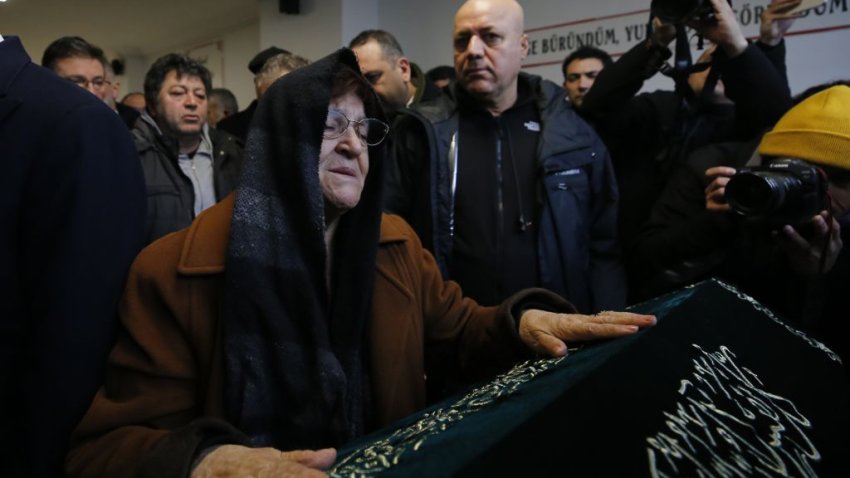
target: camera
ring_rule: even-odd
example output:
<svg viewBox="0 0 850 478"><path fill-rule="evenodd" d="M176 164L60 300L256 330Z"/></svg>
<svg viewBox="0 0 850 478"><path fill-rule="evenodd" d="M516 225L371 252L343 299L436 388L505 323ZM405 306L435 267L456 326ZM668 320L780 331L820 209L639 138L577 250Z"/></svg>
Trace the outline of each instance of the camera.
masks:
<svg viewBox="0 0 850 478"><path fill-rule="evenodd" d="M711 2L708 0L652 0L650 8L652 15L659 18L663 23L683 24L690 20L709 20L713 18L714 12Z"/></svg>
<svg viewBox="0 0 850 478"><path fill-rule="evenodd" d="M787 224L798 226L809 222L812 217L828 207L827 186L826 176L821 169L802 160L783 158L771 160L766 166L741 169L727 182L725 196L731 209L747 217L777 228Z"/></svg>

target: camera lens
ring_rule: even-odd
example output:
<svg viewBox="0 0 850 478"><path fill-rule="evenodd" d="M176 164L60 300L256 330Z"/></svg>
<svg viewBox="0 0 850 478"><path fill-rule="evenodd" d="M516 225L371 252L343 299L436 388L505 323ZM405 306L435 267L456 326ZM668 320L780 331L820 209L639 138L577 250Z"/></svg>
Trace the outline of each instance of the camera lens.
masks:
<svg viewBox="0 0 850 478"><path fill-rule="evenodd" d="M743 172L732 177L726 187L726 199L732 209L746 215L763 216L785 205L788 195L799 190L801 183L797 178L788 175L765 172Z"/></svg>

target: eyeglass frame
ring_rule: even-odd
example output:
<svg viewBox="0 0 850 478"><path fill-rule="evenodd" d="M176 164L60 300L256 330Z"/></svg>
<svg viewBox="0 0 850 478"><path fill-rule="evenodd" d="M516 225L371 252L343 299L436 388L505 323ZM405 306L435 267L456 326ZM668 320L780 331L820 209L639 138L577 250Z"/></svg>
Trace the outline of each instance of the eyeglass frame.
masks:
<svg viewBox="0 0 850 478"><path fill-rule="evenodd" d="M107 86L113 83L103 77L96 77L92 79L89 79L82 76L73 75L63 78L80 87L87 89L89 85L98 90L105 88Z"/></svg>
<svg viewBox="0 0 850 478"><path fill-rule="evenodd" d="M365 126L371 130L372 128L368 123L373 122L382 127L383 133L378 141L373 143L368 142L368 134L364 138L355 128L355 132L363 145L368 146L376 146L382 143L386 138L389 132L390 127L384 122L374 118L364 118L360 120L353 120L349 118L341 111L334 109L329 109L328 114L336 113L346 120L345 126L338 134L331 136L323 133L323 138L328 140L339 138L346 134L352 123L359 126Z"/></svg>

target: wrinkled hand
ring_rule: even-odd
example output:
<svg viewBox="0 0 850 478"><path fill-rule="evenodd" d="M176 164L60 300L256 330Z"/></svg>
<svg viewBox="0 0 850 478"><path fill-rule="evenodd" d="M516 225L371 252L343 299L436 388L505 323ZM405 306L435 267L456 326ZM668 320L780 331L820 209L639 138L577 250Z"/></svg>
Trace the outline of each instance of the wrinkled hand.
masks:
<svg viewBox="0 0 850 478"><path fill-rule="evenodd" d="M709 168L705 172L706 177L713 178L705 190L705 196L706 210L713 211L729 211L730 207L726 201L725 192L725 188L729 180L737 172L734 168L722 166Z"/></svg>
<svg viewBox="0 0 850 478"><path fill-rule="evenodd" d="M320 478L328 476L320 470L329 468L336 458L336 450L332 449L313 450L302 450L287 452L281 452L273 448L252 448L235 445L224 445L217 448L201 460L191 473L191 478L203 478L248 477L256 478L287 477Z"/></svg>
<svg viewBox="0 0 850 478"><path fill-rule="evenodd" d="M764 44L771 46L776 46L782 39L784 35L793 24L795 19L801 16L803 12L793 13L787 13L801 4L802 0L772 0L761 14L760 35L759 40Z"/></svg>
<svg viewBox="0 0 850 478"><path fill-rule="evenodd" d="M656 323L656 318L651 315L643 315L626 312L605 311L595 315L562 314L531 309L524 312L520 319L519 334L523 342L532 350L537 353L553 356L564 356L567 352L567 346L564 342L570 342L614 338L630 335L636 332L641 328L652 326Z"/></svg>
<svg viewBox="0 0 850 478"><path fill-rule="evenodd" d="M839 223L825 211L813 217L811 222L813 232L811 237L807 238L801 236L795 228L789 225L784 226L781 230L776 232L776 240L788 258L790 267L799 274L807 276L829 272L834 265L843 247ZM832 231L829 227L830 222L832 223ZM823 270L820 269L823 260Z"/></svg>
<svg viewBox="0 0 850 478"><path fill-rule="evenodd" d="M741 54L747 47L748 43L740 25L737 20L733 11L727 0L710 0L715 13L714 19L706 21L701 21L689 23L690 27L695 29L706 38L724 50L728 58L733 58Z"/></svg>

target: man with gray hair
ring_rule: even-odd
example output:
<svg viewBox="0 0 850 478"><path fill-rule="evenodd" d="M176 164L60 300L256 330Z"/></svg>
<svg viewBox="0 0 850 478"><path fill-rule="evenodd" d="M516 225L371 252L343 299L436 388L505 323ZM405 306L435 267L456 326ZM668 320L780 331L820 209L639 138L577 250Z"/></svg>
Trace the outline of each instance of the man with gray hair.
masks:
<svg viewBox="0 0 850 478"><path fill-rule="evenodd" d="M386 112L392 117L400 109L438 97L441 92L431 81L427 79L419 67L405 56L399 43L393 35L383 30L365 30L352 39L349 46L356 54L361 71L381 99Z"/></svg>
<svg viewBox="0 0 850 478"><path fill-rule="evenodd" d="M261 97L274 81L290 72L309 64L309 60L291 52L283 52L269 58L260 70L255 77L255 86L257 93L257 98Z"/></svg>
<svg viewBox="0 0 850 478"><path fill-rule="evenodd" d="M257 54L249 63L249 70L255 75L254 80L257 99L261 97L272 83L277 79L294 70L310 64L308 59L276 47L270 47ZM217 125L217 129L225 131L245 142L247 138L247 132L257 106L256 98L246 109L223 119Z"/></svg>

